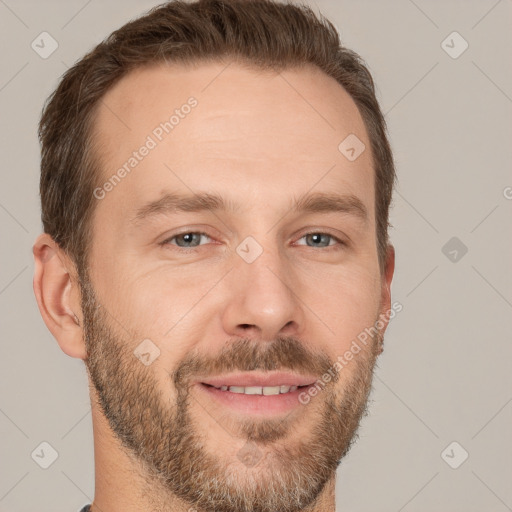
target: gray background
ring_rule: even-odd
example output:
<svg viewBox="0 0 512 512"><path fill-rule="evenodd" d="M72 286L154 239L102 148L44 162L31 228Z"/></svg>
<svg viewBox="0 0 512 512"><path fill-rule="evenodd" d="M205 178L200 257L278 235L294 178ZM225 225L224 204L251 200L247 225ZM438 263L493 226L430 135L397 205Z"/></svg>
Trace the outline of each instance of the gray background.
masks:
<svg viewBox="0 0 512 512"><path fill-rule="evenodd" d="M512 252L511 231L512 91L512 1L320 0L308 4L323 11L337 26L344 43L361 54L375 77L380 102L387 118L399 176L392 214L392 240L398 252L392 299L403 303L403 310L391 323L375 378L369 417L363 419L359 439L339 468L337 494L337 511L512 511L512 379L511 364ZM40 230L38 191L39 155L36 128L42 105L65 69L114 29L157 3L152 1L30 1L0 0L1 64L0 68L1 150L0 224L1 228L0 305L2 336L0 367L0 511L73 511L92 500L94 490L93 439L86 375L83 362L64 355L39 316L32 289L33 261L31 247ZM60 456L48 469L42 469L30 456L43 440L51 444ZM43 30L49 32L60 46L45 60L30 47ZM459 36L447 38L455 30L470 44L465 53L453 58L463 47ZM466 451L470 457L455 470L462 460ZM458 238L442 249L453 236Z"/></svg>

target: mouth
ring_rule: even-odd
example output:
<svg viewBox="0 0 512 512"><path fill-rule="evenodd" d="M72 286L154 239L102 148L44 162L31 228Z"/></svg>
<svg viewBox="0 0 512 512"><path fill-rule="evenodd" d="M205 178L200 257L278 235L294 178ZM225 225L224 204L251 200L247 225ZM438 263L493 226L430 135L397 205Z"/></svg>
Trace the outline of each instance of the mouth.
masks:
<svg viewBox="0 0 512 512"><path fill-rule="evenodd" d="M245 387L241 386L231 386L223 385L219 387L203 383L206 386L213 387L221 391L228 391L234 393L250 395L259 395L270 396L288 393L293 392L300 388L307 388L309 385L299 386L295 385L289 386L285 385L269 386L249 386Z"/></svg>
<svg viewBox="0 0 512 512"><path fill-rule="evenodd" d="M238 413L263 415L265 416L286 413L301 405L299 398L301 393L305 392L316 382L317 378L313 376L304 376L286 373L279 373L257 374L252 372L243 374L213 377L196 382L197 388L211 400L212 399L219 405L230 409Z"/></svg>

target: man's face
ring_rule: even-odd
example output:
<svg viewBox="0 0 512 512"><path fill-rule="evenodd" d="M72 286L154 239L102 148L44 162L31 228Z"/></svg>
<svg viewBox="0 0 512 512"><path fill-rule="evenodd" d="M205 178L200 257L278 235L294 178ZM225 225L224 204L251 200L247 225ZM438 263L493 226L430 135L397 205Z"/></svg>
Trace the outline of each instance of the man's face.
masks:
<svg viewBox="0 0 512 512"><path fill-rule="evenodd" d="M92 245L89 250L88 282L84 283L83 310L88 357L86 363L104 414L115 436L135 455L149 480L197 506L227 512L245 510L300 510L313 503L347 451L366 406L377 349L374 338L338 372L335 364L365 328L373 326L385 305L376 244L373 170L368 135L354 102L335 81L315 69L288 70L280 74L247 70L236 65L206 64L191 68L162 66L137 70L126 77L104 96L95 128L104 175L96 195ZM355 134L368 148L352 162L337 147L350 134ZM188 197L181 209L172 196ZM321 391L310 393L315 380L321 382ZM203 194L216 201L196 201Z"/></svg>

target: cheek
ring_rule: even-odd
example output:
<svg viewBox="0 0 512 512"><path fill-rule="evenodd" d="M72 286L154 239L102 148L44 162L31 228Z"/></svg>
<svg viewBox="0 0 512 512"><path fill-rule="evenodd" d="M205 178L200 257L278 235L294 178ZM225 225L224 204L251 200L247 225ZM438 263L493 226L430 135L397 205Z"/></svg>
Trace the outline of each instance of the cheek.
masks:
<svg viewBox="0 0 512 512"><path fill-rule="evenodd" d="M343 353L346 349L357 336L366 329L374 325L379 313L380 299L380 281L377 270L369 271L367 269L341 268L334 271L327 271L322 274L317 274L315 281L315 286L302 287L304 302L330 329L322 329L329 334L329 343L337 353Z"/></svg>
<svg viewBox="0 0 512 512"><path fill-rule="evenodd" d="M204 276L178 269L155 268L148 272L117 273L115 295L108 291L109 301L115 303L116 319L124 328L124 333L129 333L134 348L145 339L152 340L158 347L160 351L158 362L154 369L157 374L159 365L168 370L175 367L177 363L185 358L204 332L204 327L211 316L212 303L215 299L214 285L219 279L213 271ZM125 279L121 274L130 276Z"/></svg>

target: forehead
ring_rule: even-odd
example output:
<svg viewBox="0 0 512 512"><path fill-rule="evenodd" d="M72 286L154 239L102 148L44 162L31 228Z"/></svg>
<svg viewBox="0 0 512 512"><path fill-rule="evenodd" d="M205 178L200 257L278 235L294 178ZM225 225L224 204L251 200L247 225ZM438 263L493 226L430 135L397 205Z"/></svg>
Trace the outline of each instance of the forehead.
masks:
<svg viewBox="0 0 512 512"><path fill-rule="evenodd" d="M95 122L94 133L103 170L102 184L124 167L127 171L102 202L102 209L114 201L118 203L139 203L156 198L166 189L207 189L228 195L228 201L235 195L249 199L263 197L276 201L285 194L301 195L309 189L346 192L359 196L367 205L369 213L373 212L373 172L369 140L362 118L352 98L336 81L315 67L287 69L279 73L246 68L235 62L217 63L157 65L136 69L122 79L102 99ZM367 148L355 161L350 161L339 149L340 143L353 133ZM140 155L143 145L151 149Z"/></svg>

